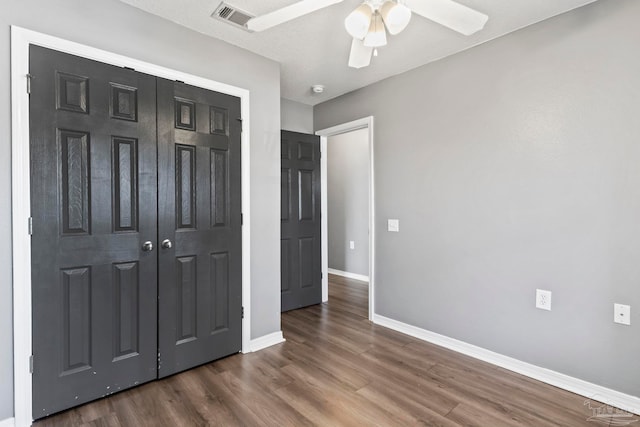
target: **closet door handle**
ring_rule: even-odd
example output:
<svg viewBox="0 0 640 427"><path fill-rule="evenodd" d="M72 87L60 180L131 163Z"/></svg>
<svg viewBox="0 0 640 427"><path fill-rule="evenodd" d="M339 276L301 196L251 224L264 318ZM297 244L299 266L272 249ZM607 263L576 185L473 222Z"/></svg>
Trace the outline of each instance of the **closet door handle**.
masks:
<svg viewBox="0 0 640 427"><path fill-rule="evenodd" d="M143 244L142 249L143 251L148 252L153 251L153 249L154 247L152 242L151 241L147 241Z"/></svg>
<svg viewBox="0 0 640 427"><path fill-rule="evenodd" d="M172 244L171 240L167 239L166 239L162 241L161 245L163 249L170 249L172 248Z"/></svg>

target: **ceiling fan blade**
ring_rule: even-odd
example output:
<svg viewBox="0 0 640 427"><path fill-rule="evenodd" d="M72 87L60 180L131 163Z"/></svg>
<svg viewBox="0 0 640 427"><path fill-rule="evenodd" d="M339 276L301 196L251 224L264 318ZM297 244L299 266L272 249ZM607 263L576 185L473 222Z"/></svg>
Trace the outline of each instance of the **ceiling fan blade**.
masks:
<svg viewBox="0 0 640 427"><path fill-rule="evenodd" d="M359 69L367 66L370 64L372 55L374 48L365 46L364 41L354 38L352 44L348 63L349 67L355 68Z"/></svg>
<svg viewBox="0 0 640 427"><path fill-rule="evenodd" d="M251 19L247 23L247 28L252 31L262 31L321 9L344 1L342 0L302 0L277 10Z"/></svg>
<svg viewBox="0 0 640 427"><path fill-rule="evenodd" d="M465 35L470 35L482 29L487 21L489 16L451 0L405 0L405 5L415 13Z"/></svg>

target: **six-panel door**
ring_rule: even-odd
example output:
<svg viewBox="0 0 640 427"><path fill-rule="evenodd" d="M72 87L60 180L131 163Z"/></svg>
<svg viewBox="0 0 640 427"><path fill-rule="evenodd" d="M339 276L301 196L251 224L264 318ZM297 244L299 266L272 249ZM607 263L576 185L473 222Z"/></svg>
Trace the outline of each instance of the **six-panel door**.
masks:
<svg viewBox="0 0 640 427"><path fill-rule="evenodd" d="M184 369L240 351L241 339L240 109L237 98L162 80L140 73L33 46L30 51L30 71L32 75L31 121L32 287L34 373L33 378L33 415L36 419Z"/></svg>
<svg viewBox="0 0 640 427"><path fill-rule="evenodd" d="M33 224L32 253L33 346L34 362L33 389L33 415L38 418L156 378L157 261L156 252L145 252L141 249L145 240L155 241L157 233L156 101L155 78L131 71L32 46L29 59L32 77L31 108L31 197Z"/></svg>
<svg viewBox="0 0 640 427"><path fill-rule="evenodd" d="M158 98L164 102L158 104L159 171L159 241L171 241L171 248L159 248L159 376L163 377L239 351L241 347L241 251L240 142L241 138L240 103L238 98L158 78Z"/></svg>
<svg viewBox="0 0 640 427"><path fill-rule="evenodd" d="M321 303L322 296L321 281L320 164L320 142L317 136L282 130L281 137L281 310L286 311Z"/></svg>

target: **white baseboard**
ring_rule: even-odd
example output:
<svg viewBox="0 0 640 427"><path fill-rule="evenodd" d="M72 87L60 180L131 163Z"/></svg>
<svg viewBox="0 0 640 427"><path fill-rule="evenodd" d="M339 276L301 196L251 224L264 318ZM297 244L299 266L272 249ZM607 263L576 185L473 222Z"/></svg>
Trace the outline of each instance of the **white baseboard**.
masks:
<svg viewBox="0 0 640 427"><path fill-rule="evenodd" d="M0 427L15 427L15 419L13 418L6 418L8 419L0 420Z"/></svg>
<svg viewBox="0 0 640 427"><path fill-rule="evenodd" d="M283 336L282 332L278 331L252 340L250 342L250 351L253 352L258 351L263 349L286 341Z"/></svg>
<svg viewBox="0 0 640 427"><path fill-rule="evenodd" d="M640 397L633 396L547 369L543 368L473 345L376 314L372 317L374 323L431 343L495 365L557 387L632 413L640 415Z"/></svg>
<svg viewBox="0 0 640 427"><path fill-rule="evenodd" d="M367 282L369 282L369 276L353 273L347 272L339 270L328 268L328 273L331 274L337 275L348 278L362 281Z"/></svg>

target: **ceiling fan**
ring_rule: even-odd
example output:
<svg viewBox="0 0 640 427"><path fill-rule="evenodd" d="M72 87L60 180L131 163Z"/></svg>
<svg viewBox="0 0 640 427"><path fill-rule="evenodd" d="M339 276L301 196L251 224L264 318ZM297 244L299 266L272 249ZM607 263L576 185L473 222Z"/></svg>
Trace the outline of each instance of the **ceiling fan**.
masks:
<svg viewBox="0 0 640 427"><path fill-rule="evenodd" d="M387 44L387 32L391 35L396 35L406 28L413 13L419 15L465 35L470 35L482 29L488 19L487 15L451 0L366 0L346 17L345 22L346 31L353 37L348 65L354 68L361 68L370 65L372 55L377 55L377 48ZM249 30L259 32L335 4L340 3L345 0L301 0L290 5L261 16L255 17L249 20L246 25Z"/></svg>

